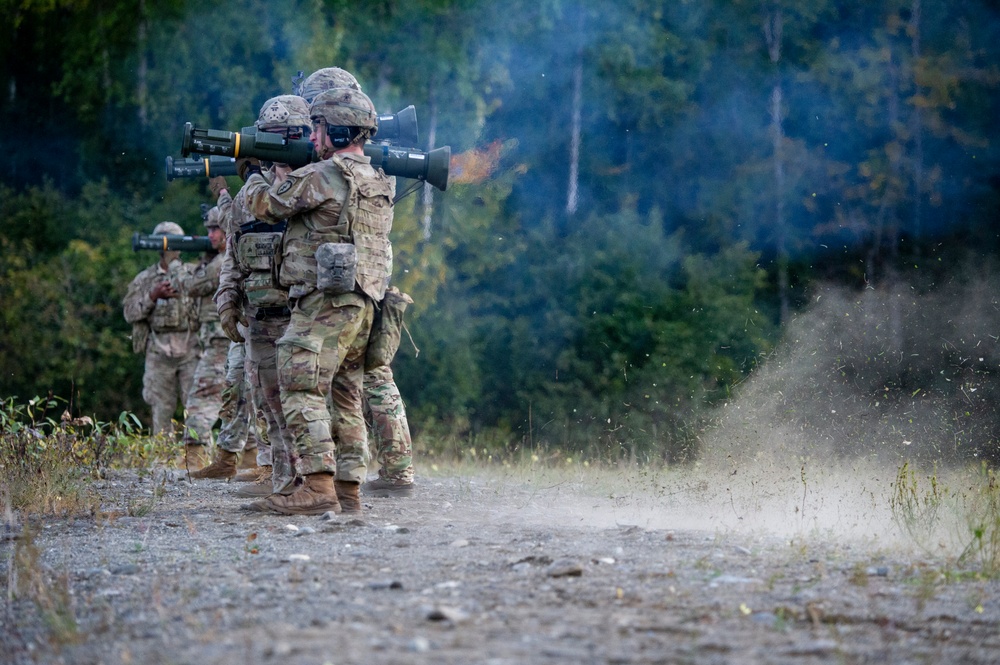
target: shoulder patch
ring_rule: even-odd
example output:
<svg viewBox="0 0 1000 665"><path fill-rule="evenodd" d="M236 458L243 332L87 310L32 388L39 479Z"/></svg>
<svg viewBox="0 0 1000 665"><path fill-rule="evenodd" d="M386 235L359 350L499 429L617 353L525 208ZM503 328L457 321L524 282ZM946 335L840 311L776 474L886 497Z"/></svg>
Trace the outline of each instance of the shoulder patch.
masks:
<svg viewBox="0 0 1000 665"><path fill-rule="evenodd" d="M289 176L278 188L276 192L277 195L281 195L290 190L294 186L295 182L295 178Z"/></svg>

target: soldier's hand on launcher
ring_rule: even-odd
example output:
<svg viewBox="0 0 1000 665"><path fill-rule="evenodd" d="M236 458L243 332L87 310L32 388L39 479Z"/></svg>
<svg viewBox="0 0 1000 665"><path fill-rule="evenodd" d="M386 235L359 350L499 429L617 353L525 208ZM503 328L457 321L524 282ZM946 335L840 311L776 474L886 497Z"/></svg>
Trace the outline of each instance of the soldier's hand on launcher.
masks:
<svg viewBox="0 0 1000 665"><path fill-rule="evenodd" d="M177 297L177 292L171 284L167 281L157 283L150 291L149 296L153 302L159 299L167 299Z"/></svg>
<svg viewBox="0 0 1000 665"><path fill-rule="evenodd" d="M259 159L252 157L241 157L236 160L236 167L239 175L244 182L249 178L252 173L261 173L261 167Z"/></svg>
<svg viewBox="0 0 1000 665"><path fill-rule="evenodd" d="M228 189L228 185L224 176L215 176L209 179L209 188L215 198L218 199L222 190Z"/></svg>

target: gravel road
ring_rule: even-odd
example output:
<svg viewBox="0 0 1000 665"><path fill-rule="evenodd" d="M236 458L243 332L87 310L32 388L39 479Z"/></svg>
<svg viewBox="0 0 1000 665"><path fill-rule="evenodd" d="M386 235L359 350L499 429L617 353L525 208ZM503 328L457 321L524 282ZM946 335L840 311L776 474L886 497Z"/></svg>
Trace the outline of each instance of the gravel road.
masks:
<svg viewBox="0 0 1000 665"><path fill-rule="evenodd" d="M1000 660L1000 585L876 538L866 542L816 530L802 536L711 519L725 502L701 502L706 511L697 514L692 496L632 489L618 496L583 472L565 477L467 470L420 478L416 495L406 499L366 499L361 518L282 517L246 512L231 482L189 481L178 471L161 471L143 478L124 471L100 483L105 513L100 518L52 519L28 525L7 525L0 541L0 569L6 606L0 616L0 663L214 664L245 663L361 664L696 663L994 663Z"/></svg>

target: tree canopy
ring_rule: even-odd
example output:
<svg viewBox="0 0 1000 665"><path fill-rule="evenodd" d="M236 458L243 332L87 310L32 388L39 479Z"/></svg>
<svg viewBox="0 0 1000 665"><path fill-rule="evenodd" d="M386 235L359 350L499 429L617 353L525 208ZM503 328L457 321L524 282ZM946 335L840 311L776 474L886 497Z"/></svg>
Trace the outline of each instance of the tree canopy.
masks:
<svg viewBox="0 0 1000 665"><path fill-rule="evenodd" d="M911 280L930 288L964 255L993 256L1000 250L995 222L1000 198L1000 156L993 124L1000 111L1000 7L990 0L891 0L880 4L855 0L512 0L379 0L363 6L341 0L190 2L183 0L4 0L0 46L2 181L0 188L0 346L4 356L0 395L56 394L71 397L76 409L110 418L124 408L141 414L141 363L131 352L119 305L130 278L153 258L129 252L128 237L167 218L200 233L198 206L210 198L204 181L165 181L163 157L178 156L182 124L233 130L252 123L266 98L289 92L295 73L335 65L352 71L383 113L416 104L424 149L450 144L454 156L450 188L408 197L396 207L394 282L415 299L396 371L415 429L464 436L490 430L518 442L681 458L689 455L706 410L754 370L819 279L861 289Z"/></svg>

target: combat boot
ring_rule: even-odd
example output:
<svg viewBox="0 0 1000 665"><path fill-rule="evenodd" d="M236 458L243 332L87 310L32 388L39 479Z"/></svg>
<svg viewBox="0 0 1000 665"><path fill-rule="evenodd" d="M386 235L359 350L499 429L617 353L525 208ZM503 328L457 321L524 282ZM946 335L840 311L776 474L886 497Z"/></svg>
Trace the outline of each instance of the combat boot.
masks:
<svg viewBox="0 0 1000 665"><path fill-rule="evenodd" d="M333 473L315 473L304 476L304 483L290 495L273 494L263 501L264 505L270 511L288 515L317 515L332 511L336 513L342 512L334 485Z"/></svg>
<svg viewBox="0 0 1000 665"><path fill-rule="evenodd" d="M338 500L341 506L341 512L344 514L360 514L362 511L359 492L360 483L356 482L344 481L336 480L335 487Z"/></svg>
<svg viewBox="0 0 1000 665"><path fill-rule="evenodd" d="M185 444L184 468L189 471L199 470L208 465L210 461L208 455L207 446L200 444Z"/></svg>
<svg viewBox="0 0 1000 665"><path fill-rule="evenodd" d="M238 470L255 470L260 468L256 460L256 449L252 449L250 450L244 450L240 456L238 466Z"/></svg>
<svg viewBox="0 0 1000 665"><path fill-rule="evenodd" d="M258 482L265 478L270 479L272 471L272 467L269 465L264 466L259 466L255 469L251 470L244 470L239 472L233 479L236 482Z"/></svg>
<svg viewBox="0 0 1000 665"><path fill-rule="evenodd" d="M190 474L192 478L199 479L229 479L236 475L236 464L237 454L220 449L217 453L216 459L209 465L201 469Z"/></svg>
<svg viewBox="0 0 1000 665"><path fill-rule="evenodd" d="M273 486L270 478L267 478L266 481L243 485L233 493L234 496L242 498L258 498L270 496L273 492Z"/></svg>
<svg viewBox="0 0 1000 665"><path fill-rule="evenodd" d="M367 496L384 498L391 497L407 497L411 496L415 486L415 482L406 482L394 481L380 477L376 479L365 483L361 487L362 492Z"/></svg>

